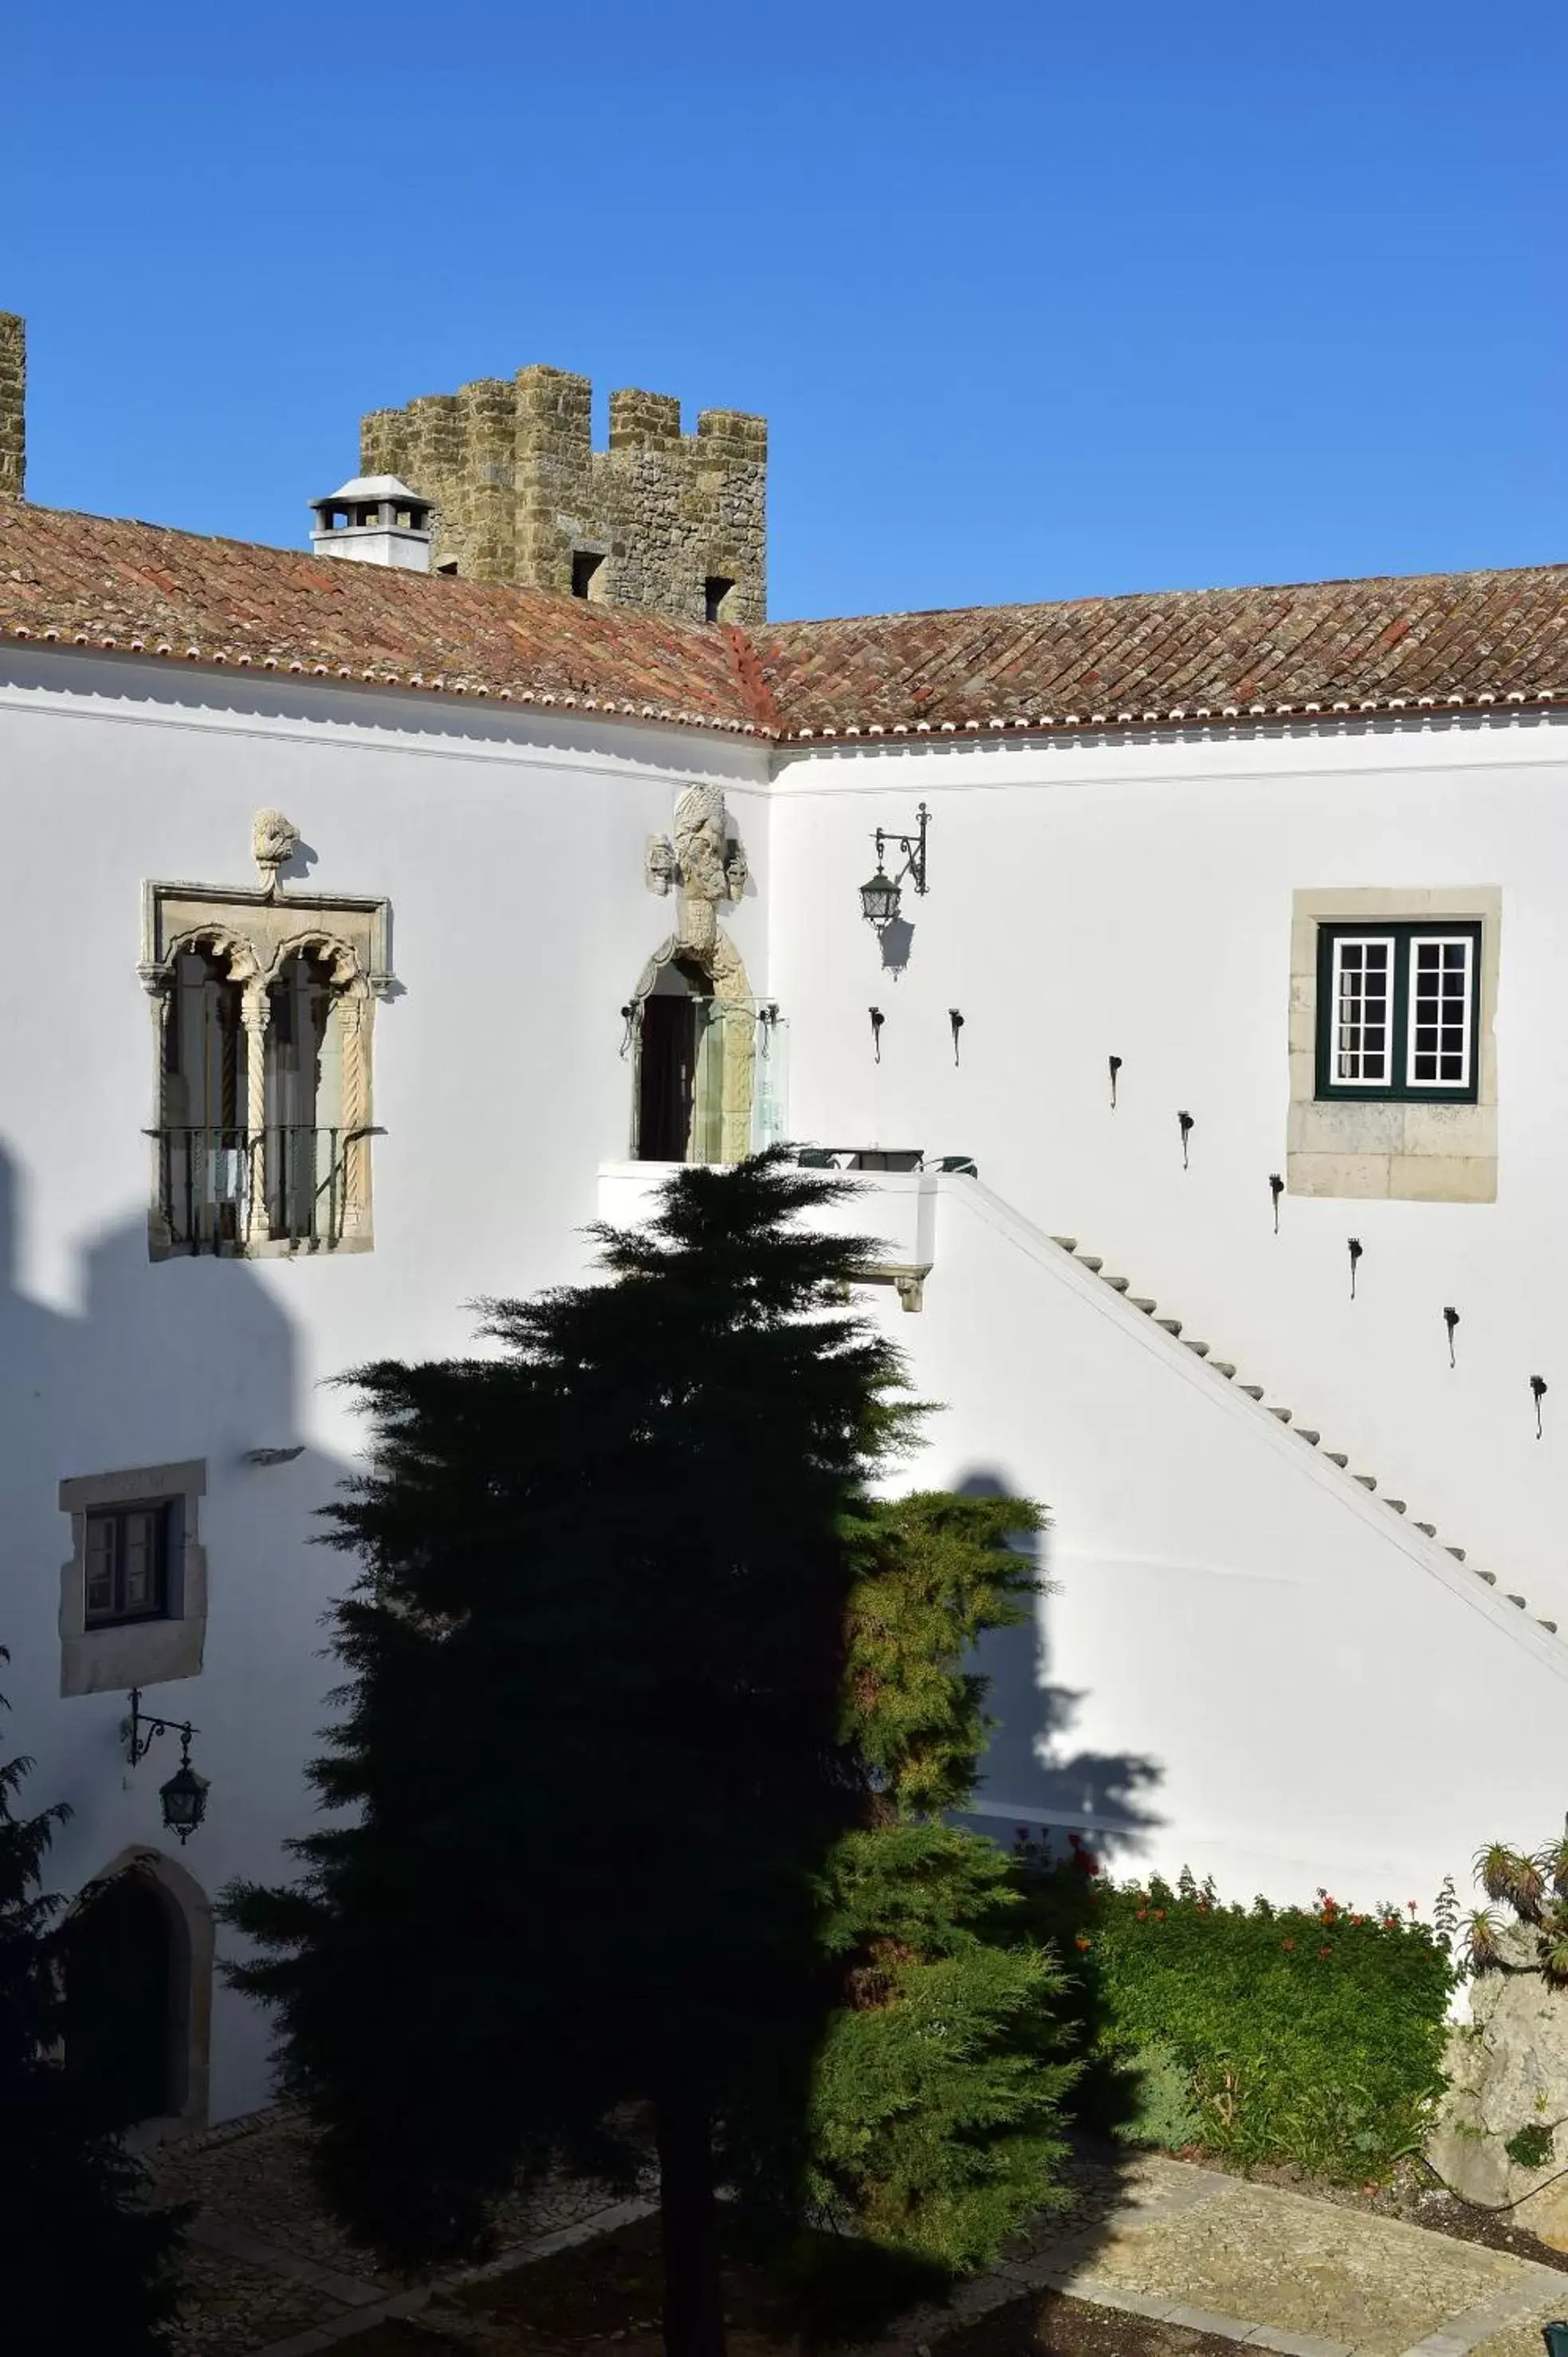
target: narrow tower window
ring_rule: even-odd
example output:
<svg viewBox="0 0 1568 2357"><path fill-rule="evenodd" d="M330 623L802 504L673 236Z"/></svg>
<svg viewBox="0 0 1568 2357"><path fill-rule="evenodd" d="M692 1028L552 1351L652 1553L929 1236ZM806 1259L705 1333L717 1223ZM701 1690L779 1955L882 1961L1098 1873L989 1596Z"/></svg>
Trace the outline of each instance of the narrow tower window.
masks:
<svg viewBox="0 0 1568 2357"><path fill-rule="evenodd" d="M714 576L706 578L704 584L704 618L710 624L726 619L726 601L736 587L735 580L725 576Z"/></svg>
<svg viewBox="0 0 1568 2357"><path fill-rule="evenodd" d="M587 600L602 594L592 587L604 561L603 554L579 550L574 552L572 565L572 595Z"/></svg>

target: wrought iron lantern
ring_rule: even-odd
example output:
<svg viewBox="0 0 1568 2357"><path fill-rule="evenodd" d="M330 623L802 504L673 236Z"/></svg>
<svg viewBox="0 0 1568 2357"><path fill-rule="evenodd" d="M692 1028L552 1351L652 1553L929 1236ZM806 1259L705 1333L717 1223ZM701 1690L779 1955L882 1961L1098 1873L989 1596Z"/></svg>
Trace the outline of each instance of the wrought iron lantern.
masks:
<svg viewBox="0 0 1568 2357"><path fill-rule="evenodd" d="M877 873L859 888L865 920L880 933L897 918L901 900L900 886L886 876L879 861Z"/></svg>
<svg viewBox="0 0 1568 2357"><path fill-rule="evenodd" d="M930 814L923 801L918 808L916 834L890 835L881 827L875 833L876 873L859 888L864 920L880 934L898 920L901 905L901 885L908 877L918 896L927 893L927 834ZM904 865L896 877L886 874L886 855L890 842L904 855Z"/></svg>
<svg viewBox="0 0 1568 2357"><path fill-rule="evenodd" d="M156 1737L165 1732L177 1732L181 1739L181 1760L176 1771L160 1788L159 1796L165 1829L176 1834L182 1846L203 1821L209 1781L192 1767L189 1756L191 1740L197 1731L189 1722L172 1722L140 1712L140 1688L131 1689L131 1716L124 1725L128 1758L133 1767L145 1758Z"/></svg>

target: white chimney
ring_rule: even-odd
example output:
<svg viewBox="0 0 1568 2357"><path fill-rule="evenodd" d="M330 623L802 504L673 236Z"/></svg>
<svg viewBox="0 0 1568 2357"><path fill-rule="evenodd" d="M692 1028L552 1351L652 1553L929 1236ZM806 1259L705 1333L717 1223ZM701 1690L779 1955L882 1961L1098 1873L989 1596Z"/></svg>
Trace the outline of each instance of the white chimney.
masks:
<svg viewBox="0 0 1568 2357"><path fill-rule="evenodd" d="M429 573L431 554L430 504L392 475L351 479L331 496L311 502L317 522L310 535L316 554Z"/></svg>

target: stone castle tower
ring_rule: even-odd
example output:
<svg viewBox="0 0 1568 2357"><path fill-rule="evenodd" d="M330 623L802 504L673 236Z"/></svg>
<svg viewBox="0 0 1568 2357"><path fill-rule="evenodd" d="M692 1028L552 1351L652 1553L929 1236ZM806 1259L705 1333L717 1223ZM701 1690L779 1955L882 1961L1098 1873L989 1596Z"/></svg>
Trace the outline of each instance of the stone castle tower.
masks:
<svg viewBox="0 0 1568 2357"><path fill-rule="evenodd" d="M0 496L22 497L25 485L25 425L26 346L24 319L16 315L0 312Z"/></svg>
<svg viewBox="0 0 1568 2357"><path fill-rule="evenodd" d="M766 619L766 419L731 411L703 411L694 436L682 435L678 399L629 389L610 393L608 451L592 448L589 379L537 364L520 371L513 381L484 380L362 419L360 464L365 476L396 475L434 505L432 568L475 579L542 588L690 619L752 624Z"/></svg>

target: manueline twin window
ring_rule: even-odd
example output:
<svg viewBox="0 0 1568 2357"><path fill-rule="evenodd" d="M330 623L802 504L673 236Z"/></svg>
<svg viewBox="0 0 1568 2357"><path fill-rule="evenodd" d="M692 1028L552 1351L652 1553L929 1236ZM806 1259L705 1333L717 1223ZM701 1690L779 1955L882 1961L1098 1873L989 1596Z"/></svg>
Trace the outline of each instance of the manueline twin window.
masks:
<svg viewBox="0 0 1568 2357"><path fill-rule="evenodd" d="M1477 923L1387 923L1365 929L1324 925L1319 933L1316 1093L1319 1097L1472 1102L1476 1101L1481 926Z"/></svg>

